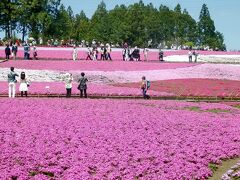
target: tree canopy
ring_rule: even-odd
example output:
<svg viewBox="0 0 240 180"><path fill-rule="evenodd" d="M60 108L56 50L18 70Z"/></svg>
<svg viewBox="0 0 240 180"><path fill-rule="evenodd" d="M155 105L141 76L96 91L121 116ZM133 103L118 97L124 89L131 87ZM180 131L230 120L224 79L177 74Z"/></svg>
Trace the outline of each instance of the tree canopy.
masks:
<svg viewBox="0 0 240 180"><path fill-rule="evenodd" d="M88 18L83 11L74 15L72 9L61 4L61 0L0 0L0 28L4 31L7 39L14 38L15 32L22 33L22 41L26 35L34 37L37 41L41 37L45 43L49 39L67 40L72 39L79 41L83 40L91 42L93 39L105 43L116 43L121 44L127 41L130 45L143 47L150 45L155 46L160 43L166 46L170 46L173 44L177 46L187 44L191 44L194 46L208 46L213 49L226 49L224 42L224 38L223 34L216 30L214 23L210 15L207 5L203 3L198 22L190 15L186 9L182 9L181 5L178 3L174 9L170 9L169 7L162 5L158 8L154 7L153 4L144 4L142 0L137 3L132 4L128 6L124 5L117 5L113 10L107 10L104 1L100 3L92 17Z"/></svg>

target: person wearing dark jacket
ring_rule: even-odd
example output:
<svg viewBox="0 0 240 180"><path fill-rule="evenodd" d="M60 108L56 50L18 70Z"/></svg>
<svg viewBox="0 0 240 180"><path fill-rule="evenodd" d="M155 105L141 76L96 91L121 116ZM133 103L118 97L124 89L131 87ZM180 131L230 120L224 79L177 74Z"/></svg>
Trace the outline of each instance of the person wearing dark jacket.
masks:
<svg viewBox="0 0 240 180"><path fill-rule="evenodd" d="M6 59L7 60L11 59L10 58L11 52L11 48L10 50L9 45L7 45L5 49Z"/></svg>
<svg viewBox="0 0 240 180"><path fill-rule="evenodd" d="M81 74L81 78L78 80L79 84L78 86L78 90L80 90L80 97L82 98L83 97L83 93L84 93L84 97L87 98L87 83L88 79L85 77L85 73L82 72Z"/></svg>

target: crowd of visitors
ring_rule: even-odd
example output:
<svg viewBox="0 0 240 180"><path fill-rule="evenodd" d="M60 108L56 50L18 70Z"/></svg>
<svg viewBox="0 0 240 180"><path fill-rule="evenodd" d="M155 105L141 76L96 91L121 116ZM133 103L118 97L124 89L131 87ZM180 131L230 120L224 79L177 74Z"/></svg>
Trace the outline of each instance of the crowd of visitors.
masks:
<svg viewBox="0 0 240 180"><path fill-rule="evenodd" d="M8 74L8 78L9 94L9 98L15 98L16 92L17 77L19 77L19 75L14 71L14 67L12 67L11 66L10 71ZM19 92L21 93L21 97L23 97L24 93L27 98L28 92L27 94L29 85L30 87L30 82L31 82L26 76L25 72L21 72L19 83ZM73 85L72 84L74 79L71 73L67 73L62 77L62 81L65 83L66 93L66 97L69 98L70 98L72 93L72 89ZM87 99L87 84L88 80L85 76L85 72L84 74L82 71L81 76L78 81L79 84L77 88L80 92L80 97L82 98L84 94L85 99L86 97Z"/></svg>
<svg viewBox="0 0 240 180"><path fill-rule="evenodd" d="M111 60L112 62L112 55L111 57L112 50L111 46L109 43L105 44L101 43L99 44L94 41L91 43L91 47L88 47L86 53L86 58L83 57L79 58L78 55L78 47L75 45L73 45L72 55L72 59L75 61L80 59L91 60ZM147 61L149 60L148 56L150 51L149 49L145 47L142 51L136 46L137 47L132 48L126 43L121 47L123 47L122 52L122 60L125 61L141 61L141 52L143 55L143 61ZM33 40L31 43L25 42L21 45L23 46L24 55L23 59L28 60L32 59L37 60L38 60L38 52L37 50L36 43L32 43L34 42ZM17 55L18 51L19 43L17 40L16 42L12 42L8 44L6 44L5 51L5 59L8 60L11 58L15 61L18 57ZM190 63L193 62L193 56L194 58L194 62L198 62L197 61L199 54L196 50L192 50L192 48L190 48L188 54L188 60ZM160 47L159 51L159 55L158 57L159 61L164 61L164 53L162 49Z"/></svg>
<svg viewBox="0 0 240 180"><path fill-rule="evenodd" d="M37 60L38 59L37 48L36 46L31 47L28 43L24 43L23 47L24 55L24 60L28 60L33 59ZM18 46L18 45L16 42L14 45L13 43L11 49L9 44L6 45L5 52L5 56L6 54L5 60L10 60L10 56L11 58L12 56L13 60L17 60ZM31 50L32 52L32 59L31 56Z"/></svg>
<svg viewBox="0 0 240 180"><path fill-rule="evenodd" d="M15 98L16 92L17 77L19 77L19 75L14 71L14 67L11 67L7 77L8 81L8 86L9 90L8 95L9 93L9 98ZM26 76L25 72L21 72L20 76L19 85L19 91L21 95L22 98L24 94L26 96L28 96L28 89L30 85L31 81ZM88 80L85 76L85 74L86 73L82 72L80 78L77 80L78 84L77 88L80 92L80 98L87 98L87 84ZM71 73L67 73L62 76L62 80L65 84L66 93L66 97L69 98L71 97L73 84L74 81L73 76ZM150 87L150 81L146 80L146 78L144 75L142 78L140 89L141 88L144 100L145 99L149 99L150 97L151 96L147 95L147 92Z"/></svg>
<svg viewBox="0 0 240 180"><path fill-rule="evenodd" d="M86 60L112 60L111 54L112 50L110 45L106 44L99 47L97 46L87 48L86 56ZM137 46L133 49L129 46L130 47L124 47L122 51L122 60L125 61L141 61L140 50ZM24 43L23 52L24 50L24 60L29 60L31 59L38 60L38 54L37 47L35 46L31 47L28 43ZM9 61L12 56L13 61L17 59L18 47L17 43L14 43L11 48L7 43L5 50L5 59ZM195 50L190 49L188 52L188 59L190 63L193 62L193 56L194 58L194 62L196 63L198 59L199 53ZM75 61L79 59L78 54L78 50L76 46L73 47L72 55L72 59ZM148 61L149 48L144 48L142 52L143 53L144 61ZM158 56L159 61L164 61L164 53L160 48L159 51L159 58Z"/></svg>
<svg viewBox="0 0 240 180"><path fill-rule="evenodd" d="M87 52L86 60L110 60L112 61L111 53L112 51L111 46L108 44L105 45L101 44L101 46L96 46L96 45L92 47L88 47L87 51L86 54ZM100 57L99 55L100 53Z"/></svg>
<svg viewBox="0 0 240 180"><path fill-rule="evenodd" d="M87 53L86 60L112 60L111 55L112 50L110 44L100 44L100 47L97 43L93 42L91 47L87 48ZM132 48L125 43L123 46L122 55L122 61L141 61L140 50L138 47ZM18 74L14 72L14 67L11 67L8 75L9 91L9 97L14 99L16 92L16 86ZM25 42L23 45L24 57L25 60L34 59L38 59L37 47L34 45L31 47L30 43ZM28 88L30 84L30 80L26 76L25 72L21 72L19 82L19 91L22 98L23 95L28 96ZM11 56L15 61L17 58L18 49L19 43L17 42L12 44L11 48L9 43L6 45L5 52L6 56L6 60L9 60ZM81 73L81 77L77 81L79 85L77 88L80 92L80 97L84 97L87 98L87 84L88 80L85 76L85 73ZM63 77L63 82L65 83L66 93L67 98L71 97L73 84L74 79L72 74L68 73ZM150 81L146 80L145 75L142 78L140 89L141 88L144 99L148 99L151 97L146 93L150 87ZM190 49L188 53L188 58L190 63L193 62L193 56L194 58L194 62L197 62L198 54L196 50ZM150 50L147 47L142 50L143 57L143 61L148 61L148 54ZM74 61L78 60L78 51L76 46L73 46L72 57ZM164 52L159 48L159 61L164 61ZM32 53L32 58L30 57Z"/></svg>

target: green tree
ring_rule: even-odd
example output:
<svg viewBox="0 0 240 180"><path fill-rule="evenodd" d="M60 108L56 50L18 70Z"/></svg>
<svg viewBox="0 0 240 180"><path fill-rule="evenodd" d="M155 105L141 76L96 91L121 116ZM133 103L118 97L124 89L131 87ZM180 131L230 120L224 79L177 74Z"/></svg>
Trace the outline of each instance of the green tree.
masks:
<svg viewBox="0 0 240 180"><path fill-rule="evenodd" d="M66 9L64 5L61 5L58 13L57 14L56 19L54 23L55 23L56 30L54 34L53 38L64 39L69 39L71 38L72 28L72 20L69 13Z"/></svg>
<svg viewBox="0 0 240 180"><path fill-rule="evenodd" d="M174 23L175 21L174 28L174 45L175 43L178 47L181 43L182 44L184 38L185 32L184 34L185 23L182 18L183 15L182 14L181 8L180 4L176 4L178 5L174 8Z"/></svg>
<svg viewBox="0 0 240 180"><path fill-rule="evenodd" d="M74 26L74 39L78 40L76 41L85 40L90 41L91 39L89 32L90 28L90 22L85 13L83 12L85 11L81 11L79 15L78 13L76 16L76 20Z"/></svg>
<svg viewBox="0 0 240 180"><path fill-rule="evenodd" d="M98 41L107 42L109 39L109 37L111 29L111 25L109 22L108 16L108 12L106 9L106 5L103 0L98 6L97 9L92 17L91 21L90 30L92 37L92 39L97 39Z"/></svg>
<svg viewBox="0 0 240 180"><path fill-rule="evenodd" d="M174 12L181 14L182 13L181 6L180 4L176 4L178 5L174 8Z"/></svg>
<svg viewBox="0 0 240 180"><path fill-rule="evenodd" d="M109 22L110 26L111 24L111 29L109 38L110 38L112 42L116 43L120 43L124 42L128 40L130 35L130 27L128 23L128 19L126 17L127 11L127 7L124 5L119 6L117 5L114 9L110 11L108 16Z"/></svg>
<svg viewBox="0 0 240 180"><path fill-rule="evenodd" d="M211 18L210 13L206 4L203 4L200 14L199 19L198 25L198 29L199 35L198 33L199 40L200 41L198 41L201 46L208 46L213 49L219 49L223 50L226 48L224 44L224 38L222 34L218 32L217 32L215 27L214 22Z"/></svg>
<svg viewBox="0 0 240 180"><path fill-rule="evenodd" d="M45 32L51 22L51 17L47 11L48 7L48 1L46 0L35 0L31 1L25 0L18 0L18 7L19 21L17 30L22 33L22 40L24 40L24 38L27 32L28 32L30 36L34 37L37 40L41 33Z"/></svg>
<svg viewBox="0 0 240 180"><path fill-rule="evenodd" d="M159 29L158 16L158 10L155 8L154 7L152 3L146 5L144 9L144 17L145 33L147 42L143 42L145 43L141 46L147 47L148 45L148 41L150 41L153 43L150 45L158 44L159 38L158 33Z"/></svg>
<svg viewBox="0 0 240 180"><path fill-rule="evenodd" d="M17 1L15 0L1 0L0 3L0 28L5 31L5 35L8 39L12 38L13 34L14 29L15 30L17 23L17 15L18 17L17 8Z"/></svg>
<svg viewBox="0 0 240 180"><path fill-rule="evenodd" d="M124 5L118 5L113 9L109 11L106 9L106 5L103 0L98 6L91 19L87 18L83 11L75 16L70 6L66 8L61 4L61 0L0 0L0 28L6 32L6 37L11 38L16 30L22 33L22 40L27 35L32 36L37 40L39 36L46 42L49 38L58 39L74 39L78 41L83 39L89 41L95 39L98 41L120 43L127 41L130 45L146 46L150 40L155 47L159 42L169 46L172 44L178 45L187 44L199 45L204 46L208 46L214 49L226 49L224 42L223 34L217 31L206 4L203 4L200 14L198 23L191 17L186 9L182 10L181 5L177 4L173 10L166 6L162 5L157 9L150 3L145 5L142 0L137 3L132 4L128 6Z"/></svg>
<svg viewBox="0 0 240 180"><path fill-rule="evenodd" d="M40 35L44 42L45 42L49 39L54 38L57 36L55 35L58 30L57 27L58 26L56 22L60 7L61 3L61 0L48 0L46 9L47 10L42 13L46 15L44 16L43 14L43 17L39 19L45 23L42 28Z"/></svg>
<svg viewBox="0 0 240 180"><path fill-rule="evenodd" d="M146 26L144 23L145 14L144 13L144 5L142 1L138 2L140 3L134 3L134 4L129 6L128 9L127 16L128 24L130 27L130 32L128 40L129 43L134 45L135 46L140 46L144 44L147 40L147 36L146 33L147 31Z"/></svg>
<svg viewBox="0 0 240 180"><path fill-rule="evenodd" d="M214 21L211 19L210 14L210 13L206 4L203 4L200 14L199 19L198 25L199 35L199 39L200 45L208 45L211 40L215 35L215 28Z"/></svg>
<svg viewBox="0 0 240 180"><path fill-rule="evenodd" d="M173 43L175 38L174 39L175 23L175 17L173 11L171 10L166 6L161 5L159 9L159 15L160 23L159 21L160 30L159 32L161 37L161 41L165 42L166 45L169 46Z"/></svg>

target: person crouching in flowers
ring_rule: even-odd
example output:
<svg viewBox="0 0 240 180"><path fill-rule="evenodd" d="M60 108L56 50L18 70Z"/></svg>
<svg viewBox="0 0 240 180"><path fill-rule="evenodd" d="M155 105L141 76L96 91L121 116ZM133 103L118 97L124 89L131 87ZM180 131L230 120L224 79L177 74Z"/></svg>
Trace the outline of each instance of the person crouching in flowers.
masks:
<svg viewBox="0 0 240 180"><path fill-rule="evenodd" d="M69 98L71 97L72 87L73 77L71 73L67 73L65 76L64 81L65 81L66 93L66 97Z"/></svg>
<svg viewBox="0 0 240 180"><path fill-rule="evenodd" d="M21 97L23 97L23 93L25 93L26 98L27 96L28 88L29 84L29 80L28 82L26 78L25 72L21 72L20 79L20 83L19 90L21 93Z"/></svg>
<svg viewBox="0 0 240 180"><path fill-rule="evenodd" d="M88 79L85 77L85 73L82 72L81 74L81 78L78 80L79 84L78 86L78 90L80 90L80 96L82 99L83 95L83 91L84 93L84 97L87 98L87 83Z"/></svg>

